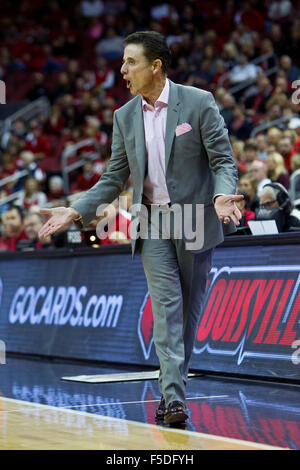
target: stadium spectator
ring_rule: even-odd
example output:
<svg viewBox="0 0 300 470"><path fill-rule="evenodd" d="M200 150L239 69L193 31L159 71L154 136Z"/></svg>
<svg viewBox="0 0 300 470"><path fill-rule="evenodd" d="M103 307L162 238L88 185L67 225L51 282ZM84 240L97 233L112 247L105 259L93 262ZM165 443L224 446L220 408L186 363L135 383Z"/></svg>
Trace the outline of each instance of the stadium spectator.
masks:
<svg viewBox="0 0 300 470"><path fill-rule="evenodd" d="M251 119L246 116L243 106L239 104L236 104L233 109L233 119L229 125L229 133L234 136L239 140L245 140L249 138L252 130L253 130L253 125Z"/></svg>
<svg viewBox="0 0 300 470"><path fill-rule="evenodd" d="M45 85L45 81L44 76L41 72L35 72L33 75L33 84L32 88L28 91L26 96L29 101L33 101L39 98L44 97L48 98L51 94L49 88Z"/></svg>
<svg viewBox="0 0 300 470"><path fill-rule="evenodd" d="M293 117L289 122L288 126L288 130L294 131L295 133L295 139L293 145L294 145L294 149L297 153L300 152L300 117Z"/></svg>
<svg viewBox="0 0 300 470"><path fill-rule="evenodd" d="M103 149L106 145L108 141L108 135L100 129L100 121L96 117L92 116L86 119L86 124L84 128L84 138L93 139L94 143L88 144L79 149L78 154L87 157L92 153L100 152L100 156Z"/></svg>
<svg viewBox="0 0 300 470"><path fill-rule="evenodd" d="M25 150L32 151L35 156L35 160L39 160L44 158L50 156L51 146L49 138L44 134L43 135L42 126L36 121L31 122L31 131L27 134L25 142Z"/></svg>
<svg viewBox="0 0 300 470"><path fill-rule="evenodd" d="M272 86L270 81L268 77L263 74L259 74L257 78L255 86L252 87L245 93L243 98L245 106L248 112L250 111L252 116L259 114L259 116L266 112L266 104L272 93ZM258 119L256 116L256 120Z"/></svg>
<svg viewBox="0 0 300 470"><path fill-rule="evenodd" d="M240 221L240 225L241 227L246 226L248 226L248 221L251 220L255 219L255 212L251 210L250 209L250 199L249 195L245 192L239 191L237 191L237 194L241 194L245 197L240 201L238 201L237 205L242 215L242 217Z"/></svg>
<svg viewBox="0 0 300 470"><path fill-rule="evenodd" d="M114 86L115 80L115 73L113 69L108 66L108 62L106 58L101 56L96 58L96 69L94 73L95 75L95 79L94 77L96 87L100 87L105 90L109 89Z"/></svg>
<svg viewBox="0 0 300 470"><path fill-rule="evenodd" d="M2 160L0 168L0 179L3 179L8 177L13 176L17 169L16 161L15 160L11 154L7 152L5 152L2 157ZM16 183L14 180L13 182L7 183L4 187L3 189L9 194L11 193Z"/></svg>
<svg viewBox="0 0 300 470"><path fill-rule="evenodd" d="M103 39L100 40L96 46L95 51L98 57L103 56L108 59L114 59L121 58L123 54L123 39L118 35L114 27L109 27L106 32Z"/></svg>
<svg viewBox="0 0 300 470"><path fill-rule="evenodd" d="M44 222L43 217L38 213L27 214L24 218L24 231L26 235L27 242L23 243L24 248L40 249L44 249L53 248L54 244L52 242L50 237L45 238L43 241L40 241L38 237L38 233L42 226ZM22 246L22 242L17 244L17 248L21 249L19 248Z"/></svg>
<svg viewBox="0 0 300 470"><path fill-rule="evenodd" d="M238 169L238 177L240 177L247 172L247 168L243 157L244 153L244 143L243 141L235 140L235 139L231 137L231 142L233 153L234 158Z"/></svg>
<svg viewBox="0 0 300 470"><path fill-rule="evenodd" d="M276 150L282 135L282 131L276 127L272 127L268 129L266 133L267 143L269 145L274 145L275 149L276 147Z"/></svg>
<svg viewBox="0 0 300 470"><path fill-rule="evenodd" d="M294 154L291 159L291 169L292 173L300 169L300 154L298 153L296 154Z"/></svg>
<svg viewBox="0 0 300 470"><path fill-rule="evenodd" d="M267 176L268 171L265 163L259 160L254 160L249 167L249 172L252 177L256 180L257 184L257 196L260 196L261 191L265 184L270 183L271 183L271 179Z"/></svg>
<svg viewBox="0 0 300 470"><path fill-rule="evenodd" d="M4 132L1 138L1 147L2 149L6 149L8 145L11 141L11 137L14 136L19 140L19 139L24 140L27 134L27 128L25 123L23 119L19 118L15 120L11 123L11 128Z"/></svg>
<svg viewBox="0 0 300 470"><path fill-rule="evenodd" d="M251 80L256 80L260 69L259 67L249 62L245 54L240 54L237 58L237 65L234 66L229 73L231 85L239 84L246 81Z"/></svg>
<svg viewBox="0 0 300 470"><path fill-rule="evenodd" d="M268 18L274 21L287 19L291 13L292 9L292 2L288 0L274 0L269 4L268 11Z"/></svg>
<svg viewBox="0 0 300 470"><path fill-rule="evenodd" d="M28 174L27 176L30 176L37 180L37 181L42 182L45 180L46 176L45 172L40 168L38 167L38 163L35 159L35 156L33 152L26 150L25 150L21 152L19 157L16 161L17 169L20 171L27 170ZM19 181L22 186L23 182L24 178L23 178L19 180Z"/></svg>
<svg viewBox="0 0 300 470"><path fill-rule="evenodd" d="M291 184L290 191L290 196L292 200L294 205L299 209L300 209L300 153L299 153L292 155L291 162L291 171L290 180Z"/></svg>
<svg viewBox="0 0 300 470"><path fill-rule="evenodd" d="M18 205L26 209L27 209L32 205L37 205L42 208L46 206L47 202L47 197L45 193L40 190L40 184L35 178L31 177L27 177L24 184L24 190L21 190L20 194L16 203Z"/></svg>
<svg viewBox="0 0 300 470"><path fill-rule="evenodd" d="M263 29L264 27L264 20L263 16L259 10L254 8L250 1L246 1L243 5L243 8L240 17L240 22L250 30L256 30L258 31Z"/></svg>
<svg viewBox="0 0 300 470"><path fill-rule="evenodd" d="M61 110L59 106L57 105L53 105L51 109L51 113L49 118L46 121L43 127L43 132L47 134L48 136L51 135L58 137L62 134L65 126L65 120L61 114Z"/></svg>
<svg viewBox="0 0 300 470"><path fill-rule="evenodd" d="M267 159L267 143L265 134L261 133L260 133L255 136L255 140L257 147L257 157L259 160L263 160L263 161Z"/></svg>
<svg viewBox="0 0 300 470"><path fill-rule="evenodd" d="M72 186L72 190L71 192L85 191L89 189L99 180L100 174L95 173L94 166L94 162L91 160L86 160L83 166L83 173L78 176L76 181Z"/></svg>
<svg viewBox="0 0 300 470"><path fill-rule="evenodd" d="M101 16L104 12L104 4L102 0L82 0L80 4L80 6L81 12L83 16L88 18L93 17L97 17Z"/></svg>
<svg viewBox="0 0 300 470"><path fill-rule="evenodd" d="M65 95L71 95L74 93L75 89L74 81L70 79L69 74L65 71L61 72L60 72L57 79L57 83L55 87L51 92L51 100L53 104L58 98L59 98Z"/></svg>
<svg viewBox="0 0 300 470"><path fill-rule="evenodd" d="M293 209L287 190L279 183L273 183L271 186L267 185L262 188L259 200L260 204L258 209L255 214L255 220L275 220L279 232L285 232L293 230L299 230L300 226L300 211Z"/></svg>
<svg viewBox="0 0 300 470"><path fill-rule="evenodd" d="M15 251L17 246L17 243L21 240L25 240L27 239L23 224L23 211L20 207L15 205L11 205L3 215L2 213L2 218L4 229L1 237L0 238L0 246L2 250Z"/></svg>
<svg viewBox="0 0 300 470"><path fill-rule="evenodd" d="M281 68L285 72L287 79L290 83L292 83L300 77L300 68L293 64L292 63L291 57L287 55L284 55L280 57L280 59L279 64Z"/></svg>
<svg viewBox="0 0 300 470"><path fill-rule="evenodd" d="M295 152L293 148L293 141L291 137L287 136L282 136L278 144L278 149L279 153L283 156L284 160L284 163L288 171L290 172L290 161L292 156Z"/></svg>
<svg viewBox="0 0 300 470"><path fill-rule="evenodd" d="M256 142L252 139L249 139L245 142L244 147L243 158L242 158L246 168L246 171L248 171L250 166L254 161L258 159L257 154L257 146Z"/></svg>
<svg viewBox="0 0 300 470"><path fill-rule="evenodd" d="M255 211L259 204L259 200L257 196L257 182L253 177L251 174L248 173L241 176L238 182L238 190L242 193L246 193L249 197L249 206L250 210Z"/></svg>
<svg viewBox="0 0 300 470"><path fill-rule="evenodd" d="M289 175L285 165L283 157L277 152L272 152L268 154L266 162L265 162L268 169L268 175L272 182L276 182L280 183L287 189L289 189Z"/></svg>
<svg viewBox="0 0 300 470"><path fill-rule="evenodd" d="M61 176L57 175L52 175L48 180L48 188L47 197L49 204L50 202L51 207L57 207L57 206L65 204L66 198L65 192L64 190L63 179Z"/></svg>
<svg viewBox="0 0 300 470"><path fill-rule="evenodd" d="M235 101L233 97L230 93L226 92L221 96L220 100L221 110L220 108L220 113L224 119L225 123L228 128L232 125L234 118L233 110L235 106Z"/></svg>

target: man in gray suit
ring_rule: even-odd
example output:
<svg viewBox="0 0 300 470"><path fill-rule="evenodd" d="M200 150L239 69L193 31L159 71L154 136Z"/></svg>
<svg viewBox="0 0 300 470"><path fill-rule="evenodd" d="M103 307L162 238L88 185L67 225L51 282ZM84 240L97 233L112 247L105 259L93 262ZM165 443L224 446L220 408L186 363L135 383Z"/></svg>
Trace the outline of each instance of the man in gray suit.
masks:
<svg viewBox="0 0 300 470"><path fill-rule="evenodd" d="M134 190L133 205L135 212L132 224L136 229L132 237L132 253L139 251L143 263L151 299L154 319L153 339L160 364L159 387L162 397L156 413L156 418L168 424L184 422L188 417L185 405L185 391L188 373L188 368L204 298L207 275L210 271L213 248L223 241L224 223L228 231L234 231L241 215L235 203L244 197L235 194L237 174L227 131L211 93L194 88L175 84L166 77L170 56L169 50L163 36L155 32L138 32L126 37L121 73L131 92L135 97L114 113L114 119L111 158L107 169L98 182L69 208L57 208L40 211L51 216L40 232L41 239L74 222L83 226L88 224L95 216L99 206L107 205L119 197L130 174ZM190 243L191 230L186 230L187 223L201 231L200 242ZM167 217L169 221L167 236L164 224ZM182 235L177 236L179 227ZM162 216L156 217L157 210Z"/></svg>

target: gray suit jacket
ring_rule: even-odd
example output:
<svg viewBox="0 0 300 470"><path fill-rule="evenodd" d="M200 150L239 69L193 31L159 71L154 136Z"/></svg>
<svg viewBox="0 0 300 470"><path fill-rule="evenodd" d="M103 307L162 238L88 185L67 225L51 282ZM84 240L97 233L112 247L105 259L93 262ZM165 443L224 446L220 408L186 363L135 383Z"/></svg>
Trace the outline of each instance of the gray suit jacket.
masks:
<svg viewBox="0 0 300 470"><path fill-rule="evenodd" d="M166 182L172 204L204 204L204 244L200 251L204 251L217 245L223 241L224 235L222 224L218 219L213 204L213 198L217 193L235 194L237 178L237 170L228 136L228 132L211 93L196 88L176 84L170 81L170 90L167 115L165 151ZM85 226L96 216L97 207L101 204L110 204L122 191L130 174L134 191L132 204L140 204L142 200L146 163L146 152L141 98L139 94L115 112L114 119L111 156L107 170L96 184L72 205L82 216ZM179 136L175 134L176 127L183 123L190 123L192 130ZM226 227L227 233L237 230L231 221ZM136 241L132 239L132 254L136 248Z"/></svg>

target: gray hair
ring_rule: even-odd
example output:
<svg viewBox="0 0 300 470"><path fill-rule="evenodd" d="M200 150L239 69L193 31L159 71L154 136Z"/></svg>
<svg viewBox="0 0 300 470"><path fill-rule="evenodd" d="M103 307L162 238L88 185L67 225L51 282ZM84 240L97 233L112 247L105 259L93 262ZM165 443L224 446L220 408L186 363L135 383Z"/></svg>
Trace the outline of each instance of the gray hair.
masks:
<svg viewBox="0 0 300 470"><path fill-rule="evenodd" d="M260 197L266 194L271 194L273 199L276 199L277 201L277 196L280 191L277 189L273 187L269 186L264 186L261 191L260 193Z"/></svg>

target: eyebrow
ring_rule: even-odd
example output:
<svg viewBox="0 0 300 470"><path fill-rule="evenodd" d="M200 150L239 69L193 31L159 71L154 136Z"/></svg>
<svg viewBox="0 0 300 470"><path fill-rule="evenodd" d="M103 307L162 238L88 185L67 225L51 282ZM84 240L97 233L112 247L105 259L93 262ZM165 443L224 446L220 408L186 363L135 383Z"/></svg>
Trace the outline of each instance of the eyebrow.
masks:
<svg viewBox="0 0 300 470"><path fill-rule="evenodd" d="M135 58L129 56L129 57L124 58L122 59L122 63L123 63L127 60L135 60Z"/></svg>

